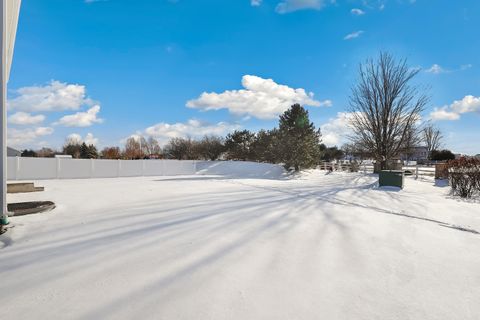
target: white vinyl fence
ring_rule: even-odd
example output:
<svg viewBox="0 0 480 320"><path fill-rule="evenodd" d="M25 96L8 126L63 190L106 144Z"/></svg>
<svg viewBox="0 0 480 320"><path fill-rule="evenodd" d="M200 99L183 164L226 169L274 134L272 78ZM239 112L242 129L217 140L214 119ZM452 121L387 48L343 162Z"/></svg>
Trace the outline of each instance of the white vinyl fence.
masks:
<svg viewBox="0 0 480 320"><path fill-rule="evenodd" d="M8 169L7 176L8 180L30 180L53 179L70 179L93 178L134 177L145 176L182 175L196 174L197 170L197 161L180 160L119 160L85 159L50 158L8 157Z"/></svg>
<svg viewBox="0 0 480 320"><path fill-rule="evenodd" d="M285 173L284 168L280 165L242 161L207 161L181 160L107 160L97 159L93 160L62 158L42 158L8 157L7 180L27 180L105 178L126 177L191 175L195 174L206 175L217 175L228 177L275 179L282 177Z"/></svg>

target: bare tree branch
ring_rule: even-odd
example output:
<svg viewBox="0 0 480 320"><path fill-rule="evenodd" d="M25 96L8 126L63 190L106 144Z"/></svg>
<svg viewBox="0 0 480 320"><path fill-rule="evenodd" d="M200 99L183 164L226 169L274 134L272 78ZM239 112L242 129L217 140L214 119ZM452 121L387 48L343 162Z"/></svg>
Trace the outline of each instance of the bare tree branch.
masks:
<svg viewBox="0 0 480 320"><path fill-rule="evenodd" d="M433 124L429 123L424 127L423 131L422 129L423 140L427 148L429 159L431 156L432 151L437 150L440 148L442 143L443 137L440 130L434 127Z"/></svg>
<svg viewBox="0 0 480 320"><path fill-rule="evenodd" d="M359 66L359 83L354 86L350 97L350 111L352 115L351 125L353 133L351 139L354 144L358 144L361 148L369 151L377 161L382 162L382 169L385 168L386 161L394 158L410 144L416 140L417 130L417 123L420 118L420 114L424 109L429 99L416 88L409 84L419 71L408 68L406 60L396 61L389 53L381 53L377 61L369 60Z"/></svg>

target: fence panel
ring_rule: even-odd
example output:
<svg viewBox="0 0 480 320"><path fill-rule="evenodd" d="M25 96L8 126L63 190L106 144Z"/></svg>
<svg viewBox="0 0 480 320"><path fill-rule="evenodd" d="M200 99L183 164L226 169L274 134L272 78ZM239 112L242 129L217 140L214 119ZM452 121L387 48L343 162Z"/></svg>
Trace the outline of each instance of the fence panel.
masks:
<svg viewBox="0 0 480 320"><path fill-rule="evenodd" d="M11 180L17 180L17 159L19 159L20 158L12 157L8 157L7 160L7 178Z"/></svg>
<svg viewBox="0 0 480 320"><path fill-rule="evenodd" d="M57 159L51 158L18 158L19 164L17 168L15 168L16 172L15 180L42 179L51 179L57 177Z"/></svg>
<svg viewBox="0 0 480 320"><path fill-rule="evenodd" d="M144 160L143 169L143 174L146 176L168 175L168 172L164 170L164 161L162 160Z"/></svg>
<svg viewBox="0 0 480 320"><path fill-rule="evenodd" d="M92 175L92 164L91 160L85 159L56 159L58 162L58 179L71 179L90 178Z"/></svg>
<svg viewBox="0 0 480 320"><path fill-rule="evenodd" d="M195 161L191 160L164 160L164 165L165 175L184 175L195 174L196 172L195 165Z"/></svg>
<svg viewBox="0 0 480 320"><path fill-rule="evenodd" d="M136 177L141 176L143 175L142 170L143 165L143 161L137 160L119 160L120 164L119 175L121 177Z"/></svg>
<svg viewBox="0 0 480 320"><path fill-rule="evenodd" d="M109 178L118 177L119 175L119 160L93 160L93 169L92 178Z"/></svg>

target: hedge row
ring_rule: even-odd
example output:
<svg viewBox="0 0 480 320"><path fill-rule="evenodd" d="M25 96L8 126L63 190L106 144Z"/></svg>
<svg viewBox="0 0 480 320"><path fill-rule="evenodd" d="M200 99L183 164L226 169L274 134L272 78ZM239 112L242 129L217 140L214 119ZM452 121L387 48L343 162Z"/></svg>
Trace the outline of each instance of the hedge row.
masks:
<svg viewBox="0 0 480 320"><path fill-rule="evenodd" d="M480 193L480 159L470 158L461 158L457 160L452 160L448 162L448 170L449 180L452 190L454 194L464 198L470 198L475 195Z"/></svg>

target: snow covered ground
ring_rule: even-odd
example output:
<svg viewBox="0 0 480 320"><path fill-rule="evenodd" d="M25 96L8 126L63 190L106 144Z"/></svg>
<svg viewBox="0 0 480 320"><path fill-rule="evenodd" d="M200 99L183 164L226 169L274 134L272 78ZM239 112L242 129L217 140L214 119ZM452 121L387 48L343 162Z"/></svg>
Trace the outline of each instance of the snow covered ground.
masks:
<svg viewBox="0 0 480 320"><path fill-rule="evenodd" d="M408 177L405 190L377 189L374 175L335 173L312 171L293 178L259 179L205 175L166 177L40 181L47 188L44 193L9 195L9 201L54 200L58 206L54 211L39 215L10 218L14 227L0 239L0 319L386 319L480 319L480 233L480 202L464 201L448 196L448 187L435 186L433 181L417 181Z"/></svg>

